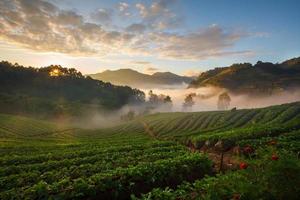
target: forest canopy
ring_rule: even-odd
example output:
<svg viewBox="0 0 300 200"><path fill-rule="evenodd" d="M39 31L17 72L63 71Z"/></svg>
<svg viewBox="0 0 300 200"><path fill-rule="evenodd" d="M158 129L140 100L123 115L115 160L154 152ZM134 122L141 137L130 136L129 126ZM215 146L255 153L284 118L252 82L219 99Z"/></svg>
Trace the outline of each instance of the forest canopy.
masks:
<svg viewBox="0 0 300 200"><path fill-rule="evenodd" d="M62 114L81 115L81 111L89 107L107 110L112 110L120 108L127 104L138 104L145 102L145 95L142 91L125 86L117 86L97 80L95 80L88 76L84 76L74 68L64 68L58 65L53 65L41 68L25 67L20 65L2 61L0 64L0 112L11 113L32 114L44 116L53 116Z"/></svg>

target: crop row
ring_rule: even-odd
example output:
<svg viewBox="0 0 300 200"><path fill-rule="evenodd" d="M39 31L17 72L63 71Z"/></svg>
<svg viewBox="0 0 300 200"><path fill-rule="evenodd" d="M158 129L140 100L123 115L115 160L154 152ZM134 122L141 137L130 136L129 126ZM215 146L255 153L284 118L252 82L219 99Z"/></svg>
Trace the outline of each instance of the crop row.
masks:
<svg viewBox="0 0 300 200"><path fill-rule="evenodd" d="M50 184L44 181L42 181L30 187L13 189L0 193L0 199L46 199L50 198L55 199L96 199L100 197L106 199L128 199L131 194L137 194L150 191L154 187L175 186L185 180L191 181L202 177L206 174L211 174L212 172L211 163L205 156L197 154L186 154L184 155L173 158L138 164L138 165L125 168L117 168L112 171L104 173L97 173L89 177L82 175L79 178L72 180L67 177Z"/></svg>
<svg viewBox="0 0 300 200"><path fill-rule="evenodd" d="M35 150L33 147L31 150L31 154L28 155L27 153L16 155L17 154L7 155L0 158L0 163L1 167L24 164L31 164L40 163L48 161L57 161L65 159L70 159L78 157L85 157L91 155L111 153L123 151L128 152L132 150L141 150L149 148L158 148L174 146L176 144L173 142L151 142L139 144L138 142L134 141L130 145L123 141L123 145L117 146L115 142L113 146L108 147L102 143L88 144L73 145L57 146L48 147L46 152L45 149L41 149Z"/></svg>
<svg viewBox="0 0 300 200"><path fill-rule="evenodd" d="M9 131L17 136L34 136L34 135L43 133L50 132L58 131L59 129L53 124L42 121L30 119L31 118L13 116L11 115L6 115L0 114L0 127L5 130Z"/></svg>
<svg viewBox="0 0 300 200"><path fill-rule="evenodd" d="M300 118L300 107L299 103L289 104L258 109L248 109L232 111L219 111L211 112L189 113L163 113L147 116L142 119L159 137L168 137L194 135L194 136L201 135L212 132L223 132L238 128L246 128L254 126L269 126L286 125L296 120L299 122Z"/></svg>
<svg viewBox="0 0 300 200"><path fill-rule="evenodd" d="M46 171L50 169L55 169L64 166L81 165L79 164L90 163L99 161L107 159L107 161L115 159L122 158L128 156L128 157L135 156L152 154L157 152L162 153L185 151L184 147L178 146L172 147L163 147L144 149L131 149L127 151L119 151L109 152L97 154L98 153L88 155L84 157L80 156L68 159L67 158L58 160L51 160L39 163L30 164L14 165L5 166L0 168L0 176L5 176L13 174L16 174L24 172L29 172L35 170L42 171L40 172Z"/></svg>
<svg viewBox="0 0 300 200"><path fill-rule="evenodd" d="M115 158L115 157L104 159L100 161L93 162L77 165L66 166L60 168L41 172L36 170L32 170L29 172L24 172L20 174L12 175L5 177L0 179L0 185L3 190L7 190L11 188L20 187L27 187L42 180L51 183L64 177L67 177L71 179L75 179L84 176L91 176L96 173L101 173L113 170L119 167L126 167L140 163L144 163L153 162L157 160L170 158L185 154L187 152L176 152L174 153L154 153L146 155L142 155L134 157L129 157Z"/></svg>

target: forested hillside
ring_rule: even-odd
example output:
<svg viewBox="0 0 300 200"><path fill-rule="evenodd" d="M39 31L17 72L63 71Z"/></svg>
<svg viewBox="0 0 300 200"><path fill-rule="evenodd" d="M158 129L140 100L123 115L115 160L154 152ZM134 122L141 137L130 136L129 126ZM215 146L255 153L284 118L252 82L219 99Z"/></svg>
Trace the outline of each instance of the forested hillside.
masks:
<svg viewBox="0 0 300 200"><path fill-rule="evenodd" d="M195 80L191 82L190 87L195 88L206 86L215 86L226 89L234 93L254 94L265 95L269 95L273 94L277 92L289 90L289 89L294 90L300 86L300 57L274 64L267 62L263 62L259 61L254 65L247 63L234 64L228 67L216 68L212 70L207 71L203 73Z"/></svg>
<svg viewBox="0 0 300 200"><path fill-rule="evenodd" d="M84 76L79 72L71 68L64 68L60 66L52 66L40 68L25 67L17 64L13 64L3 61L0 64L0 112L4 113L31 114L41 116L55 116L63 114L69 114L75 116L80 116L83 112L89 108L107 110L117 109L128 103L142 103L145 99L144 93L138 90L127 87L116 86Z"/></svg>

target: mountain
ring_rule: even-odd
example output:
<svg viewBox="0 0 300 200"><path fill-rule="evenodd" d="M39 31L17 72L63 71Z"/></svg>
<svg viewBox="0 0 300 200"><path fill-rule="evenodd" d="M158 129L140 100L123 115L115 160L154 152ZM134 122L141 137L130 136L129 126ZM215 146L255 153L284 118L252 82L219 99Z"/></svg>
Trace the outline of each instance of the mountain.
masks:
<svg viewBox="0 0 300 200"><path fill-rule="evenodd" d="M127 85L132 87L145 88L158 86L171 85L180 84L184 83L188 84L193 80L191 77L181 76L174 74L170 72L158 72L151 75L141 73L131 69L121 69L113 71L111 70L107 70L103 72L89 75L90 76L95 79L104 81L105 82L109 82L113 84L120 85Z"/></svg>
<svg viewBox="0 0 300 200"><path fill-rule="evenodd" d="M275 93L280 91L284 91L290 89L294 89L300 87L300 56L299 58L295 58L279 63L274 64L269 62L263 62L259 61L254 65L248 63L234 64L228 67L216 68L205 72L198 76L189 86L191 88L196 88L208 86L214 86L226 89L234 93L241 93L258 95L267 95Z"/></svg>

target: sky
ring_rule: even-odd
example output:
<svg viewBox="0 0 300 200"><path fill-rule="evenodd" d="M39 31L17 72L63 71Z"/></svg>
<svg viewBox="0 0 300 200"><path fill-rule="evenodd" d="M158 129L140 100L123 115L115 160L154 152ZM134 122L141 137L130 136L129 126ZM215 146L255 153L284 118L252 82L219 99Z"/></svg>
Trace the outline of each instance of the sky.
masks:
<svg viewBox="0 0 300 200"><path fill-rule="evenodd" d="M159 71L170 71L178 74L191 75L196 75L200 72L217 67L229 66L234 63L249 62L255 64L258 60L272 62L280 62L287 59L300 56L300 21L300 0L156 0L125 0L121 1L113 0L10 0L0 0L0 60L5 60L27 66L39 67L57 64L67 67L73 67L85 74L97 73L108 69L131 68L138 71L150 74Z"/></svg>

